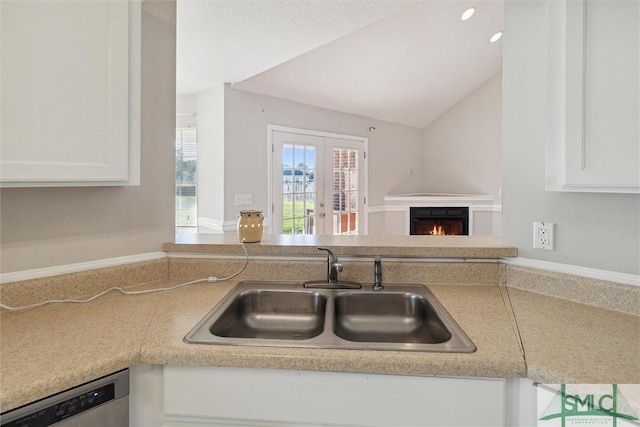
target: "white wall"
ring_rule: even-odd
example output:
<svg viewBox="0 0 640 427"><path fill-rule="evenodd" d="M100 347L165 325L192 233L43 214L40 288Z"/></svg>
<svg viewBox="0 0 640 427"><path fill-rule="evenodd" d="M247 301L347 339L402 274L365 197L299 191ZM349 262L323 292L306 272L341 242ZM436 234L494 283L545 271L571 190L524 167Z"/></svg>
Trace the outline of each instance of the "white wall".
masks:
<svg viewBox="0 0 640 427"><path fill-rule="evenodd" d="M428 192L491 195L495 204L500 204L500 191L502 184L501 164L502 102L502 73L499 72L425 128L423 132L423 178L424 190Z"/></svg>
<svg viewBox="0 0 640 427"><path fill-rule="evenodd" d="M545 146L547 111L547 26L547 7L545 1L506 0L505 5L503 52L503 163L503 244L518 247L519 256L524 257L631 274L640 273L640 196L631 194L565 193L545 192ZM555 251L532 249L532 225L535 220L555 223Z"/></svg>
<svg viewBox="0 0 640 427"><path fill-rule="evenodd" d="M0 221L1 239L0 250L1 272L10 272L143 253L161 251L161 244L174 239L174 189L175 81L175 1L143 1L142 18L141 185L134 187L46 188L3 188L0 194Z"/></svg>
<svg viewBox="0 0 640 427"><path fill-rule="evenodd" d="M221 84L197 96L198 127L197 131L198 169L198 184L197 189L198 211L198 232L221 232L224 214L225 168L225 141L224 137L225 127L224 85Z"/></svg>
<svg viewBox="0 0 640 427"><path fill-rule="evenodd" d="M252 193L253 197L253 206L241 206L242 209L252 209L267 210L267 124L273 124L313 130L368 137L369 181L369 206L384 204L384 196L391 193L419 191L422 184L421 148L422 144L420 129L324 109L276 98L238 90L225 86L225 192L224 213L226 221L234 221L239 210L234 203L234 194ZM204 121L204 115L199 111L200 122ZM412 176L407 175L407 169L414 171Z"/></svg>
<svg viewBox="0 0 640 427"><path fill-rule="evenodd" d="M195 95L183 95L181 96L177 96L176 101L176 125L181 125L186 126L193 125L197 125L197 103L198 97Z"/></svg>

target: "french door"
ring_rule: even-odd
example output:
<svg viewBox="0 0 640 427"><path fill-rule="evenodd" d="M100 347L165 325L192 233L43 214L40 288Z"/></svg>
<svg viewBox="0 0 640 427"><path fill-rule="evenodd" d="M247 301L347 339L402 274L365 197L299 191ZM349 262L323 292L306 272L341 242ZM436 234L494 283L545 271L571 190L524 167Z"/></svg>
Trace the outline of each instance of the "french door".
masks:
<svg viewBox="0 0 640 427"><path fill-rule="evenodd" d="M366 226L365 210L366 196L366 138L338 135L276 127L272 126L270 130L271 155L270 160L270 178L271 228L273 234L363 234Z"/></svg>

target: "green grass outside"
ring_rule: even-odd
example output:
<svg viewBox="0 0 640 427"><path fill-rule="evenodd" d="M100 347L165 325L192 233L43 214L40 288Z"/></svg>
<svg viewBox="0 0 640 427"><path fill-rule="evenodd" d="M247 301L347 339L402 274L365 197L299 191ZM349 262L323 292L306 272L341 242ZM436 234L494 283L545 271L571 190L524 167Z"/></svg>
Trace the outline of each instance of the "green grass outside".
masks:
<svg viewBox="0 0 640 427"><path fill-rule="evenodd" d="M301 201L283 201L283 234L305 234L305 219L306 213L305 209L314 209L314 204L309 202L305 203Z"/></svg>

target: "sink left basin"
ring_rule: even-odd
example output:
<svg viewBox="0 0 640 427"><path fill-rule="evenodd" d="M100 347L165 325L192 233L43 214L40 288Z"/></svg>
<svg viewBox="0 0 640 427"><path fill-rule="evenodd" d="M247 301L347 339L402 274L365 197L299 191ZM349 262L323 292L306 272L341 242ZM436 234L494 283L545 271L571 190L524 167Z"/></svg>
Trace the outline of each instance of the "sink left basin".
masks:
<svg viewBox="0 0 640 427"><path fill-rule="evenodd" d="M184 338L186 343L202 344L258 345L277 346L286 343L307 341L322 334L325 328L328 297L321 292L304 289L300 284L284 282L245 282L240 283L203 318Z"/></svg>
<svg viewBox="0 0 640 427"><path fill-rule="evenodd" d="M213 323L210 328L210 332L214 335L224 337L275 339L290 339L299 340L312 338L320 334L323 330L326 302L326 297L318 293L270 290L250 290L237 295L230 304Z"/></svg>

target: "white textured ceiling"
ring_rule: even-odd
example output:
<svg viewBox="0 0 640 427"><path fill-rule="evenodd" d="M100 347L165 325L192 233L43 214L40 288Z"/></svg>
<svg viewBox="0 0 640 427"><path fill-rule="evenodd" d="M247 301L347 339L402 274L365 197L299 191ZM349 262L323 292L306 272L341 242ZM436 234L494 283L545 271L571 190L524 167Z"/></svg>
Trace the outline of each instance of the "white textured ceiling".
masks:
<svg viewBox="0 0 640 427"><path fill-rule="evenodd" d="M197 94L220 83L234 83L248 78L368 25L382 18L403 11L420 0L177 0L177 91L179 95Z"/></svg>
<svg viewBox="0 0 640 427"><path fill-rule="evenodd" d="M384 0L289 1L285 0L245 1L224 1L178 0L178 94L195 94L222 82L234 83L235 88L292 100L297 102L423 128L500 70L502 61L501 41L492 44L487 40L497 31L502 30L503 0L456 0L406 1ZM461 22L460 15L468 6L476 6L476 13L469 21Z"/></svg>

